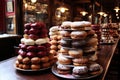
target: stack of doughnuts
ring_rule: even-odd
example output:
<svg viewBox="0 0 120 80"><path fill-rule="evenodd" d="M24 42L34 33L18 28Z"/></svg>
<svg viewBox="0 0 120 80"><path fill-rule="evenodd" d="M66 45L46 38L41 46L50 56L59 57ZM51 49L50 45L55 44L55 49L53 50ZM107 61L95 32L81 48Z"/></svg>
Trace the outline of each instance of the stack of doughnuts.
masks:
<svg viewBox="0 0 120 80"><path fill-rule="evenodd" d="M91 67L92 63L96 62L97 58L97 54L96 54L98 42L98 40L94 30L92 30L91 23L87 21L80 21L72 22L66 21L61 24L60 34L62 37L60 41L61 48L60 49L59 53L57 57L58 60L56 64L57 64L56 69L57 67L57 72L60 74L70 74L74 76L74 77L78 77L88 74L92 72L99 71L100 69L100 65L96 65L99 69L90 71L91 69ZM63 27L66 26L65 22L70 24L67 24L67 27Z"/></svg>
<svg viewBox="0 0 120 80"><path fill-rule="evenodd" d="M97 24L93 24L95 25L92 25L92 29L94 30L97 35L98 41L98 49L100 49L100 45L101 35L101 26Z"/></svg>
<svg viewBox="0 0 120 80"><path fill-rule="evenodd" d="M114 39L112 35L111 33L110 35L111 28L109 24L101 24L102 27L101 32L102 30L101 35L101 44L109 44L114 43Z"/></svg>
<svg viewBox="0 0 120 80"><path fill-rule="evenodd" d="M21 37L21 43L19 45L18 55L16 61L16 66L18 69L33 70L39 70L41 69L48 68L54 64L54 56L48 52L50 51L50 46L51 46L49 42L49 39L47 35L48 32L46 27L44 23L40 22L36 22L34 23L26 23L24 26L24 34L22 39Z"/></svg>
<svg viewBox="0 0 120 80"><path fill-rule="evenodd" d="M54 55L55 57L59 51L61 47L61 45L59 45L59 40L61 39L61 35L59 35L59 26L52 26L49 30L50 42L51 46L50 49L50 53Z"/></svg>

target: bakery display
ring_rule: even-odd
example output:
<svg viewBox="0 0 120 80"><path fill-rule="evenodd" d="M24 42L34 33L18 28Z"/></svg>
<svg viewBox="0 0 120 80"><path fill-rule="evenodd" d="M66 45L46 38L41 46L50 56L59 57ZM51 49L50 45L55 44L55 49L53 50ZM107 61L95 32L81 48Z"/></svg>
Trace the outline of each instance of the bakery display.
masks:
<svg viewBox="0 0 120 80"><path fill-rule="evenodd" d="M46 27L44 23L40 22L37 22L33 23L26 23L24 26L25 30L24 28L24 34L22 40L21 38L21 43L19 45L18 55L16 61L15 66L16 64L16 69L24 71L36 71L43 70L50 67L54 64L55 60L54 62L54 58L53 54L50 53L50 48L56 49L55 48L57 47L51 46L50 42L49 44L49 39L47 35L48 32ZM51 43L56 44L54 41Z"/></svg>
<svg viewBox="0 0 120 80"><path fill-rule="evenodd" d="M111 33L111 27L109 23L104 24L100 25L102 26L102 28L101 32L102 30L101 35L101 42L99 43L104 44L114 44L115 40L114 42L114 38Z"/></svg>
<svg viewBox="0 0 120 80"><path fill-rule="evenodd" d="M54 65L52 70L54 74L60 77L66 75L66 79L68 74L71 78L76 79L82 78L82 79L91 75L91 76L101 74L102 68L99 64L99 67L96 62L97 58L97 54L98 42L97 34L95 32L92 28L91 23L87 21L82 21L70 22L68 27L68 24L67 23L67 27L64 27L64 26L67 21L66 21L62 23L60 29L61 40L59 41L59 45L61 45L60 51L58 52L57 59L58 60L55 65ZM90 70L94 67L95 69L97 70ZM96 74L92 74L93 72L95 73L96 71ZM96 64L93 65L92 63L96 63ZM97 71L100 71L98 74ZM95 68L100 68L98 69ZM62 66L62 70L61 68Z"/></svg>

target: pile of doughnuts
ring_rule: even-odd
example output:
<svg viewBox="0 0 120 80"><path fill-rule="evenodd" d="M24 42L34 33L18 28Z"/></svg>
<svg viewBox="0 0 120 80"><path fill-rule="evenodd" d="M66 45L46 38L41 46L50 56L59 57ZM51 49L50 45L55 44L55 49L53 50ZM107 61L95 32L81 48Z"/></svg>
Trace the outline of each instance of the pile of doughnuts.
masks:
<svg viewBox="0 0 120 80"><path fill-rule="evenodd" d="M97 52L96 54L98 42L97 35L96 35L94 30L92 30L91 23L87 21L78 21L74 22L66 21L62 23L60 29L60 34L62 37L60 41L61 48L60 49L59 53L57 57L58 61L56 62L57 66L56 66L58 74L70 74L74 76L74 77L78 77L83 76L89 74L98 74L96 73L100 71L100 66L97 62L96 64L97 56Z"/></svg>
<svg viewBox="0 0 120 80"><path fill-rule="evenodd" d="M15 63L17 68L19 69L28 70L38 70L48 68L54 64L54 56L48 52L50 52L50 46L51 46L49 42L49 39L47 35L48 32L45 24L41 22L36 22L34 23L26 23L24 26L24 34L22 39L21 37L21 43L19 45L18 55L17 58L16 63Z"/></svg>
<svg viewBox="0 0 120 80"><path fill-rule="evenodd" d="M59 41L61 38L62 37L59 33L59 26L53 26L49 29L50 43L51 45L50 49L50 53L54 55L55 57L59 51L61 47L61 45L59 45Z"/></svg>
<svg viewBox="0 0 120 80"><path fill-rule="evenodd" d="M102 26L101 33L101 42L99 43L104 44L105 43L106 44L110 44L115 42L113 37L111 33L110 34L111 29L110 25L106 23L105 25L105 23L100 25Z"/></svg>
<svg viewBox="0 0 120 80"><path fill-rule="evenodd" d="M101 26L97 24L93 24L95 25L92 25L92 29L94 30L97 35L98 43L98 49L100 49L100 45L101 35Z"/></svg>

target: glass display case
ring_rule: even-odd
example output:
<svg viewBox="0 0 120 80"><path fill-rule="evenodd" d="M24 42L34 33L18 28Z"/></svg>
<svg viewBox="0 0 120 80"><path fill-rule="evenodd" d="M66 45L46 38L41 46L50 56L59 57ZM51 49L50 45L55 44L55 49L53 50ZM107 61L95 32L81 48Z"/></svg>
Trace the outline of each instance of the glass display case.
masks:
<svg viewBox="0 0 120 80"><path fill-rule="evenodd" d="M25 23L30 22L41 21L47 23L48 19L48 0L37 0L36 2L32 2L32 0L23 0L24 14L24 21Z"/></svg>

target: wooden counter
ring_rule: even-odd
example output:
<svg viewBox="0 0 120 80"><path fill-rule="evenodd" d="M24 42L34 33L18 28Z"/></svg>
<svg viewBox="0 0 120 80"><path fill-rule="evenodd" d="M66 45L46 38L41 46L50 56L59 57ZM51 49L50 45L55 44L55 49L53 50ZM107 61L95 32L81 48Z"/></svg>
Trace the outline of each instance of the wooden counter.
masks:
<svg viewBox="0 0 120 80"><path fill-rule="evenodd" d="M41 72L24 72L18 71L14 68L13 64L14 66L16 57L12 57L14 58L11 58L7 60L0 62L0 80L64 80L60 78L55 76L51 71L51 69L46 70ZM115 50L117 46L118 42L118 41L113 45L101 45L101 49L98 53L99 58L98 60L99 64L100 64L102 65L104 70L103 69L103 73L99 76L93 79L90 80L104 80L105 77L109 66Z"/></svg>

